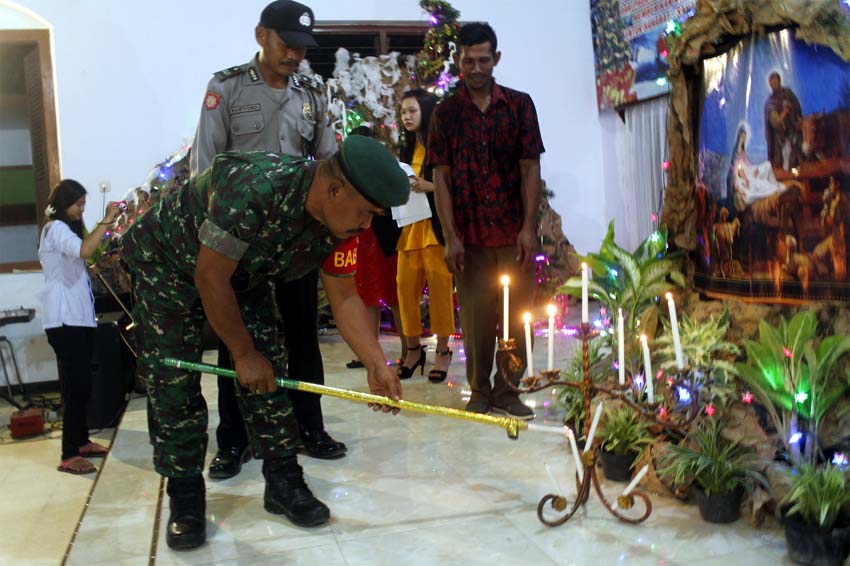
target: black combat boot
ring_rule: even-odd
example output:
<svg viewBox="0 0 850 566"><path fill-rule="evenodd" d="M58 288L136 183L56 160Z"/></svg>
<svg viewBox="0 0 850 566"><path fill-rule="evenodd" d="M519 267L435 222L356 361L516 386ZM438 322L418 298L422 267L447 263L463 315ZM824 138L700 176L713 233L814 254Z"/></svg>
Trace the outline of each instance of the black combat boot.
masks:
<svg viewBox="0 0 850 566"><path fill-rule="evenodd" d="M301 429L301 436L305 454L315 458L324 459L337 459L345 456L347 449L345 444L332 438L324 428L309 429L305 427Z"/></svg>
<svg viewBox="0 0 850 566"><path fill-rule="evenodd" d="M169 478L167 484L167 490L170 506L170 513L167 527L166 540L167 544L171 549L180 550L192 549L203 544L206 539L205 499L205 485L202 475L188 478Z"/></svg>
<svg viewBox="0 0 850 566"><path fill-rule="evenodd" d="M285 514L291 522L298 526L307 527L323 525L331 518L329 508L314 496L305 482L302 469L294 456L285 459L264 460L263 467L263 472L266 482L264 497L264 507L268 512L276 514Z"/></svg>

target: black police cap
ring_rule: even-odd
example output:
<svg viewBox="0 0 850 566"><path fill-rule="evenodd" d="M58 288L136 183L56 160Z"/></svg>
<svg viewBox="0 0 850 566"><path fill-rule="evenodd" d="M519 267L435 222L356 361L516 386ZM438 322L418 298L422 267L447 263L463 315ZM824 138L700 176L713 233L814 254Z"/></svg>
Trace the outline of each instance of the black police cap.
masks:
<svg viewBox="0 0 850 566"><path fill-rule="evenodd" d="M313 12L311 8L300 3L289 0L277 0L267 6L262 12L259 25L266 28L274 29L287 46L298 48L303 47L319 47L312 34L312 30L315 20Z"/></svg>

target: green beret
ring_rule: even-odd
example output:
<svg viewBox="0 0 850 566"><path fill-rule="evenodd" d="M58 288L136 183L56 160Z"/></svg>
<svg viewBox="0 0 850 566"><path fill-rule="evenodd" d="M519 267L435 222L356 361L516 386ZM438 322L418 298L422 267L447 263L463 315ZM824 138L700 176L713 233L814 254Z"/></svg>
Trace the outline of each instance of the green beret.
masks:
<svg viewBox="0 0 850 566"><path fill-rule="evenodd" d="M343 173L347 179L369 202L378 207L385 208L403 205L408 201L410 192L410 182L394 156L377 139L360 135L350 135L343 141L338 158Z"/></svg>

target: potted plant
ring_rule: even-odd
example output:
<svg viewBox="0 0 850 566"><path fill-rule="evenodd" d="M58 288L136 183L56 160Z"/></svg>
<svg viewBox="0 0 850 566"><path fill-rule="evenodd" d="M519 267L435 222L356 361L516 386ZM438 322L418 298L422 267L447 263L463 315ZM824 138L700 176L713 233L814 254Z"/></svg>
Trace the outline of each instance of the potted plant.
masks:
<svg viewBox="0 0 850 566"><path fill-rule="evenodd" d="M705 521L715 523L730 523L740 518L740 505L745 489L751 491L755 481L767 486L767 480L756 470L757 458L752 450L737 441L727 439L723 434L726 424L722 419L709 419L696 426L682 444L672 446L662 459L661 475L672 479L677 486L693 482L701 516Z"/></svg>
<svg viewBox="0 0 850 566"><path fill-rule="evenodd" d="M649 429L650 424L642 419L636 412L626 406L612 411L606 411L605 421L600 431L601 445L601 462L605 477L610 480L625 482L631 480L631 470L640 452L651 440Z"/></svg>
<svg viewBox="0 0 850 566"><path fill-rule="evenodd" d="M646 318L648 312L655 310L659 297L666 292L686 285L682 270L682 255L678 252L667 252L668 235L666 226L662 226L651 234L631 253L615 243L614 223L612 219L599 251L578 258L587 264L594 275L588 286L590 297L597 299L612 317L616 317L619 308L623 308L626 332L632 334L640 327L644 333L653 334L654 324L648 324ZM558 292L577 297L582 295L582 283L580 275L567 280Z"/></svg>
<svg viewBox="0 0 850 566"><path fill-rule="evenodd" d="M850 552L850 518L846 509L850 501L850 483L844 470L834 465L819 467L809 464L802 464L792 472L790 489L781 502L783 506L783 522L790 559L796 564L815 565L842 565Z"/></svg>
<svg viewBox="0 0 850 566"><path fill-rule="evenodd" d="M791 460L813 463L816 455L819 430L822 418L847 390L847 373L839 362L850 352L850 336L838 335L824 337L817 342L817 321L811 309L795 315L790 321L782 318L777 328L762 320L759 326L759 341L746 340L747 362L736 365L740 378L748 385L763 404L777 431Z"/></svg>

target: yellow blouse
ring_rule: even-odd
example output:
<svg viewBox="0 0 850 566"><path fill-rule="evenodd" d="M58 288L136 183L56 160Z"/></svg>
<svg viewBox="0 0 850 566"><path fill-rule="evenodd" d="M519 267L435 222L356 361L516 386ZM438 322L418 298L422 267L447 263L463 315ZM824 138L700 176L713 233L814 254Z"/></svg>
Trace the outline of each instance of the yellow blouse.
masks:
<svg viewBox="0 0 850 566"><path fill-rule="evenodd" d="M428 218L403 227L397 246L397 251L410 251L422 249L432 245L440 245L432 226L431 219ZM426 154L424 146L417 141L413 156L411 165L413 170L421 177Z"/></svg>

